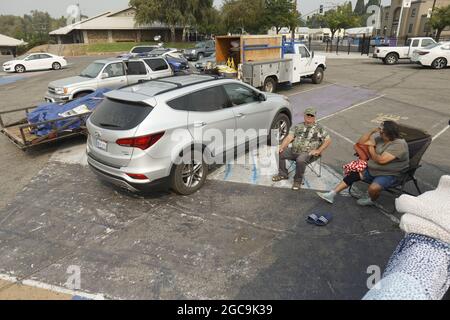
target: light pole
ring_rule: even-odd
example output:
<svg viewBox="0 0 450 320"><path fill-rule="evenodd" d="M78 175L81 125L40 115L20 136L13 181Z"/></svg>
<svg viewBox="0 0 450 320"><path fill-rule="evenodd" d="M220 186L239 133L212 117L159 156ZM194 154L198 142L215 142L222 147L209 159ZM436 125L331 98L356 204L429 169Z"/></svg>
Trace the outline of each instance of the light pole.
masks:
<svg viewBox="0 0 450 320"><path fill-rule="evenodd" d="M296 25L294 25L292 26L291 35L291 41L294 42L295 42ZM298 11L297 0L294 0L294 11L295 9L294 13L297 13Z"/></svg>

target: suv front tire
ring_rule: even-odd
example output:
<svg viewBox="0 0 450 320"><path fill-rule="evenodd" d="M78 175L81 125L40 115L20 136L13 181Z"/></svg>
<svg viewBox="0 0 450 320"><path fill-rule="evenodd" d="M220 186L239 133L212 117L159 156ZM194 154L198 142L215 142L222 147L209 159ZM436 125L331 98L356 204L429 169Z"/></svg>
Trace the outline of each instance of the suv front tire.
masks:
<svg viewBox="0 0 450 320"><path fill-rule="evenodd" d="M190 195L196 192L202 188L205 183L208 172L208 166L204 160L203 155L199 152L194 151L192 156L190 156L190 160L183 159L183 157L179 158L180 162L179 164L174 164L171 176L171 186L174 191L178 194L183 195Z"/></svg>

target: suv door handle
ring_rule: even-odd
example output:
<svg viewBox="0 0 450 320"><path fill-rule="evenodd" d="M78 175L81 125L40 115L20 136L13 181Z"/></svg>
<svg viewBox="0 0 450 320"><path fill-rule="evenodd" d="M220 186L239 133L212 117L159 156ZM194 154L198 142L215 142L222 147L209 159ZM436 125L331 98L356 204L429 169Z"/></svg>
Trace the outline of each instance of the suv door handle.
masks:
<svg viewBox="0 0 450 320"><path fill-rule="evenodd" d="M199 128L203 127L207 125L207 123L203 122L196 122L195 124L194 122L194 127Z"/></svg>
<svg viewBox="0 0 450 320"><path fill-rule="evenodd" d="M245 115L246 114L240 113L239 113L235 116L238 118L243 118Z"/></svg>

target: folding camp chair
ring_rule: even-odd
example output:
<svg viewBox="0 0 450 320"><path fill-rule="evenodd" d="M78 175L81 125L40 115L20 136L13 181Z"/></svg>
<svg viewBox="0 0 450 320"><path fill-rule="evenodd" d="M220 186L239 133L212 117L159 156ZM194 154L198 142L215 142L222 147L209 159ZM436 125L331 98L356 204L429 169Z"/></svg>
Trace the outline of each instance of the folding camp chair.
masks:
<svg viewBox="0 0 450 320"><path fill-rule="evenodd" d="M313 157L307 164L307 168L309 168L318 178L322 177L322 156L317 156L319 157ZM294 160L288 160L290 163L288 170L289 175L294 172L295 172L296 168L296 161Z"/></svg>
<svg viewBox="0 0 450 320"><path fill-rule="evenodd" d="M425 153L432 143L432 136L426 132L419 129L414 128L402 125L400 125L400 132L401 138L405 139L408 144L410 160L410 164L408 169L404 171L398 180L398 183L385 191L397 196L404 194L414 195L405 190L406 186L409 182L413 182L419 195L423 193L419 187L417 179L415 176L416 171L421 167L420 163ZM350 189L350 193L354 198L355 196L352 192L352 186ZM363 181L364 183L368 184L367 182Z"/></svg>

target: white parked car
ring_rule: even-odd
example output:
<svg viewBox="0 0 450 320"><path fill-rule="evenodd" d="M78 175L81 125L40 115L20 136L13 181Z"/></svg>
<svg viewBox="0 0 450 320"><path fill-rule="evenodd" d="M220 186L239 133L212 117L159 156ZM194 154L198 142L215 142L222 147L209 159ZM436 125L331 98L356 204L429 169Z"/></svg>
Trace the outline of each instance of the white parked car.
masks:
<svg viewBox="0 0 450 320"><path fill-rule="evenodd" d="M58 56L48 53L34 53L19 57L14 60L8 61L3 64L3 68L4 72L13 72L22 73L27 71L44 70L52 69L55 70L59 70L67 66L67 62L64 57Z"/></svg>
<svg viewBox="0 0 450 320"><path fill-rule="evenodd" d="M450 59L450 42L446 42L442 43L438 43L419 50L415 50L411 58L411 62L417 63L423 66L429 66L435 69L442 69L448 66Z"/></svg>

